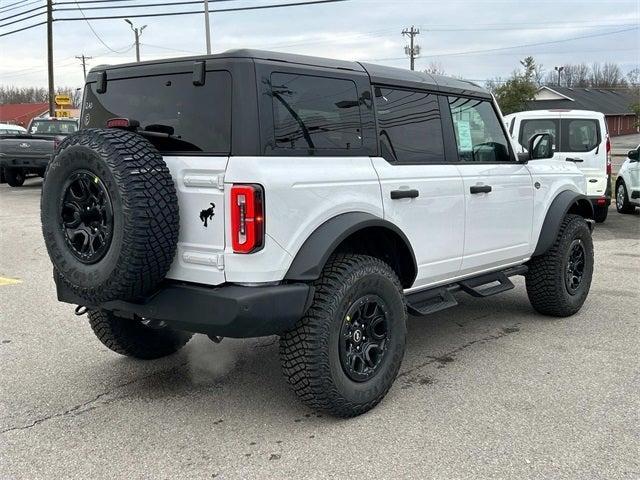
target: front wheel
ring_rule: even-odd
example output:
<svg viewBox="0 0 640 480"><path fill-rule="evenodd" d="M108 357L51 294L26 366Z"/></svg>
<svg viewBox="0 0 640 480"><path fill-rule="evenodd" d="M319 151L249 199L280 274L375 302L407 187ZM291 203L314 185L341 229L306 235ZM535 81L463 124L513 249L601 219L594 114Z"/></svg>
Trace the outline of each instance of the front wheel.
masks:
<svg viewBox="0 0 640 480"><path fill-rule="evenodd" d="M340 417L352 417L370 410L380 402L393 384L404 356L407 314L401 285L394 271L384 262L374 257L352 254L341 254L331 257L314 286L315 291L312 305L294 329L280 338L280 354L284 373L294 391L304 403L315 409Z"/></svg>
<svg viewBox="0 0 640 480"><path fill-rule="evenodd" d="M635 209L634 205L629 202L628 193L624 181L620 181L617 186L616 191L616 208L619 213L624 214L634 213Z"/></svg>
<svg viewBox="0 0 640 480"><path fill-rule="evenodd" d="M26 176L22 168L5 168L5 178L7 183L12 187L19 187L23 185L25 181Z"/></svg>
<svg viewBox="0 0 640 480"><path fill-rule="evenodd" d="M566 317L577 313L582 306L589 292L594 266L593 244L590 230L584 218L576 215L567 215L563 221L554 244L545 254L533 258L529 263L529 269L525 277L527 294L534 309L541 314L558 317Z"/></svg>

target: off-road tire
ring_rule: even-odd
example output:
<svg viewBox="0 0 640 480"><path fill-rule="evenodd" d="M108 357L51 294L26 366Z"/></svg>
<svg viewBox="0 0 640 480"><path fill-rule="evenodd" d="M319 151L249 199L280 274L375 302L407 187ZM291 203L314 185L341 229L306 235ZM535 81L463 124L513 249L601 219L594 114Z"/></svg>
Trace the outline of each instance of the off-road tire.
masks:
<svg viewBox="0 0 640 480"><path fill-rule="evenodd" d="M312 408L339 417L351 417L362 414L377 405L387 393L394 381L404 356L407 312L401 285L396 274L389 265L374 257L354 254L338 254L331 257L324 268L320 277L314 284L314 299L309 309L293 330L283 335L280 340L280 354L283 371L292 389L303 402ZM356 382L348 377L341 364L339 350L339 340L346 312L359 297L370 294L379 296L388 307L390 314L390 329L389 346L377 372L368 381Z"/></svg>
<svg viewBox="0 0 640 480"><path fill-rule="evenodd" d="M620 180L616 186L616 208L619 213L624 214L631 214L635 212L635 206L630 203L627 190L626 185L623 180ZM619 203L618 199L622 197L623 201ZM620 190L618 189L622 189L622 195L620 195Z"/></svg>
<svg viewBox="0 0 640 480"><path fill-rule="evenodd" d="M6 181L10 187L19 187L23 185L26 179L26 176L22 168L4 168L4 173Z"/></svg>
<svg viewBox="0 0 640 480"><path fill-rule="evenodd" d="M606 219L608 215L608 210L609 210L608 206L598 206L594 207L594 219L596 223L603 223Z"/></svg>
<svg viewBox="0 0 640 480"><path fill-rule="evenodd" d="M140 320L122 318L104 310L93 310L88 313L90 326L97 337L107 348L121 355L147 360L160 358L173 354L183 347L192 338L192 333L172 329L166 326L157 328L144 325Z"/></svg>
<svg viewBox="0 0 640 480"><path fill-rule="evenodd" d="M177 195L171 174L159 152L143 137L131 132L115 129L86 129L67 137L58 148L56 155L47 168L43 185L41 204L42 227L47 250L61 281L90 306L113 300L131 300L152 292L164 278L173 260L176 251L179 231L179 216ZM111 242L104 256L94 263L84 263L74 254L65 237L60 211L66 183L77 172L87 173L102 183L110 198L113 222Z"/></svg>
<svg viewBox="0 0 640 480"><path fill-rule="evenodd" d="M577 215L567 215L563 220L555 242L545 254L535 257L528 264L529 270L525 276L527 293L532 306L538 312L545 315L557 317L565 317L570 316L578 312L582 306L589 292L594 267L593 244L590 230L584 218ZM571 246L575 239L579 239L584 247L585 259L584 271L581 283L575 293L570 293L565 281L565 277Z"/></svg>

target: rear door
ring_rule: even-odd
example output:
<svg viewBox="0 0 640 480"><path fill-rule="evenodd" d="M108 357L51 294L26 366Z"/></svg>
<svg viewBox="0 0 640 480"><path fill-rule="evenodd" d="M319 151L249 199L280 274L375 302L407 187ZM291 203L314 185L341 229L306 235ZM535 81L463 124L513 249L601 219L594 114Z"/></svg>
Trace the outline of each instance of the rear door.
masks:
<svg viewBox="0 0 640 480"><path fill-rule="evenodd" d="M80 128L96 127L103 128L109 118L127 118L140 122L139 132L153 143L162 154L175 183L180 211L180 232L176 256L167 277L172 279L215 285L225 282L223 256L225 247L224 178L231 147L231 73L223 70L207 71L205 85L194 85L192 69L188 72L118 79L109 79L105 93L96 92L96 83L89 83L86 89Z"/></svg>
<svg viewBox="0 0 640 480"><path fill-rule="evenodd" d="M608 182L606 142L606 133L604 129L604 121L600 119L575 116L569 112L561 114L560 127L560 147L556 158L561 161L573 160L585 176L587 181L587 195L591 197L603 197L606 193Z"/></svg>
<svg viewBox="0 0 640 480"><path fill-rule="evenodd" d="M462 179L454 163L447 162L449 153L445 149L438 95L429 92L378 86L375 90L375 102L380 142L380 157L371 158L380 181L385 218L399 227L408 237L414 250L419 274L413 287L421 287L454 277L459 272L462 259L464 236L464 197Z"/></svg>
<svg viewBox="0 0 640 480"><path fill-rule="evenodd" d="M466 217L465 226L464 251L461 274L475 273L521 261L529 255L533 220L533 188L531 176L525 165L516 161L502 123L490 100L450 96L448 101L453 123L459 158L458 168L463 179Z"/></svg>

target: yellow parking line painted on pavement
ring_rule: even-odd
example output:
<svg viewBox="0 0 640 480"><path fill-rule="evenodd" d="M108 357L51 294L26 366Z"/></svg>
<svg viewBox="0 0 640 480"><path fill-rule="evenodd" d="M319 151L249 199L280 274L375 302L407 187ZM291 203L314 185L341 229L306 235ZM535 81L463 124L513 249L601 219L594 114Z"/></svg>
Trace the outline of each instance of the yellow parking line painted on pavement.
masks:
<svg viewBox="0 0 640 480"><path fill-rule="evenodd" d="M5 286L18 284L22 283L22 280L9 278L4 277L0 277L0 286Z"/></svg>

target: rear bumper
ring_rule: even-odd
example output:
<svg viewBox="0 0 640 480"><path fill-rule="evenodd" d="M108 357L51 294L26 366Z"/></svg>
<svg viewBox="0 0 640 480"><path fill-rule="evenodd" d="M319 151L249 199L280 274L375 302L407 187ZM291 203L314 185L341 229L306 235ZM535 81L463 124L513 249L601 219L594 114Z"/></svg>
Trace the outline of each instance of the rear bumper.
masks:
<svg viewBox="0 0 640 480"><path fill-rule="evenodd" d="M0 157L0 167L9 168L38 168L45 169L47 166L52 156L50 155L46 155L41 157Z"/></svg>
<svg viewBox="0 0 640 480"><path fill-rule="evenodd" d="M592 204L594 208L601 207L599 208L605 207L609 207L611 204L611 195L609 194L604 196L588 197Z"/></svg>
<svg viewBox="0 0 640 480"><path fill-rule="evenodd" d="M309 285L302 283L251 287L235 285L226 285L214 288L195 285L171 282L164 285L153 295L135 302L113 301L88 307L105 309L127 318L141 317L151 319L161 320L178 329L199 333L226 337L245 338L281 334L293 328L295 324L304 314L310 303L312 290ZM86 303L58 281L57 286L58 299L64 302L82 305Z"/></svg>

